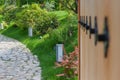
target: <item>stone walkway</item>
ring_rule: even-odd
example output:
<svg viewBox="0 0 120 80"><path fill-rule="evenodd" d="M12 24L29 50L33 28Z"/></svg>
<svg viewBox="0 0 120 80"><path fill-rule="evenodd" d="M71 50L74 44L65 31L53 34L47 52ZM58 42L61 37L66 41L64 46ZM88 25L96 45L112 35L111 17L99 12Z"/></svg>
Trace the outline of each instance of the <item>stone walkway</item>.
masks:
<svg viewBox="0 0 120 80"><path fill-rule="evenodd" d="M19 42L13 39L6 37L2 35L0 35L0 80L41 80L41 68L39 67L39 63L37 58L38 57L34 55L34 57L32 54L29 49L25 48L27 47L25 46Z"/></svg>

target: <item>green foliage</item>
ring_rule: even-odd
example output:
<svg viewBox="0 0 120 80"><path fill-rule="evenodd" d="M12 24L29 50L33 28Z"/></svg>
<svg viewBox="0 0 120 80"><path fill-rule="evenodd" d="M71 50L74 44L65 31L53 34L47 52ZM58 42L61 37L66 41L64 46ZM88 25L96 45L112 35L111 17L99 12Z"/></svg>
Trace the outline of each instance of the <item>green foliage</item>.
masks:
<svg viewBox="0 0 120 80"><path fill-rule="evenodd" d="M54 29L58 27L58 19L57 21L56 15L48 14L45 15L45 13L43 17L42 15L39 19L39 22L37 26L36 24L35 31L36 33L43 34L47 33L49 30L50 29Z"/></svg>
<svg viewBox="0 0 120 80"><path fill-rule="evenodd" d="M4 14L3 13L3 6L0 6L0 15Z"/></svg>
<svg viewBox="0 0 120 80"><path fill-rule="evenodd" d="M19 13L17 13L16 18L16 22L18 25L19 26L24 28L29 27L34 27L38 21L38 17L42 15L39 14L41 13L41 9L35 5L36 6L31 5L31 6L24 7L24 9Z"/></svg>
<svg viewBox="0 0 120 80"><path fill-rule="evenodd" d="M18 13L19 9L14 5L9 5L11 6L4 7L3 12L4 20L8 23L9 23L15 20L16 18L16 13Z"/></svg>
<svg viewBox="0 0 120 80"><path fill-rule="evenodd" d="M47 7L48 9L52 9L51 8L55 10L65 10L74 11L72 12L77 13L77 0L43 0L45 1L42 0L42 3L41 3L43 7L48 6ZM50 7L54 5L54 8ZM47 4L48 5L46 5L46 4ZM45 5L45 6L44 6L44 5Z"/></svg>
<svg viewBox="0 0 120 80"><path fill-rule="evenodd" d="M50 28L54 29L55 28L58 26L58 22L57 18L55 14L50 14L45 10L41 9L39 5L37 4L33 4L29 5L24 5L21 7L17 7L13 5L7 6L9 7L4 7L3 12L4 12L3 16L4 14L4 20L9 24L12 22L14 22L16 26L18 26L22 28L23 29L30 27L33 27L34 33L37 34L45 34L48 30Z"/></svg>
<svg viewBox="0 0 120 80"><path fill-rule="evenodd" d="M17 4L18 6L22 6L28 4L39 3L37 4L42 3L43 3L43 0L17 0Z"/></svg>
<svg viewBox="0 0 120 80"><path fill-rule="evenodd" d="M53 11L55 7L54 4L56 3L52 2L46 2L45 5L45 9L48 11Z"/></svg>
<svg viewBox="0 0 120 80"><path fill-rule="evenodd" d="M76 33L75 31L77 30L76 23L77 25L77 21L76 17L72 16L74 15L71 15L67 16L67 18L65 18L59 23L61 24L65 24L61 26L60 25L58 29L50 30L49 31L49 35L54 38L54 40L58 41L60 43L67 43L67 40L71 37ZM63 23L68 23L66 24ZM65 26L65 27L64 28L64 26Z"/></svg>
<svg viewBox="0 0 120 80"><path fill-rule="evenodd" d="M55 62L57 63L55 63L57 67L61 67L64 68L63 73L61 74L56 75L59 76L57 77L64 76L66 78L73 78L78 74L77 70L78 72L78 58L77 60L78 56L78 49L79 48L75 47L75 50L72 52L68 54L66 53L64 53L63 59L61 63Z"/></svg>
<svg viewBox="0 0 120 80"><path fill-rule="evenodd" d="M10 5L14 5L21 6L27 4L31 4L36 3L41 4L41 6L45 8L49 11L56 10L66 10L67 9L72 11L76 13L77 11L77 0L0 0L0 5L6 5L4 6L8 5L6 6Z"/></svg>
<svg viewBox="0 0 120 80"><path fill-rule="evenodd" d="M67 11L51 11L53 12L49 12L49 14L53 14L56 15L57 19L60 21L66 19L68 16L69 15Z"/></svg>
<svg viewBox="0 0 120 80"><path fill-rule="evenodd" d="M0 0L0 5L3 5L4 4L4 0Z"/></svg>
<svg viewBox="0 0 120 80"><path fill-rule="evenodd" d="M34 4L30 5L25 5L23 6L23 10L20 12L16 14L16 18L15 23L22 28L33 27L34 33L37 34L45 34L48 30L50 28L54 29L55 28L58 26L58 21L56 17L57 16L53 14L49 14L46 10L41 9L38 4Z"/></svg>
<svg viewBox="0 0 120 80"><path fill-rule="evenodd" d="M60 2L62 6L62 8L66 10L67 9L73 11L75 13L77 13L77 0L61 0Z"/></svg>
<svg viewBox="0 0 120 80"><path fill-rule="evenodd" d="M3 17L4 16L0 15L0 24L3 20Z"/></svg>

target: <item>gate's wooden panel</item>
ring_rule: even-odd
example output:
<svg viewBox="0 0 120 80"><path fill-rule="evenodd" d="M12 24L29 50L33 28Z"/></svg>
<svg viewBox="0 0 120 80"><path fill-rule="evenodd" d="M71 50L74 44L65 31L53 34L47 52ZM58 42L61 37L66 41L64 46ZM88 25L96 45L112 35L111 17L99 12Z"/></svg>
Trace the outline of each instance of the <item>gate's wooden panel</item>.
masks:
<svg viewBox="0 0 120 80"><path fill-rule="evenodd" d="M95 21L94 20L95 16L97 16L98 34L103 34L104 24L104 20L106 16L108 19L109 37L109 42L108 55L106 59L104 56L104 46L103 42L97 42L97 45L95 45L95 34L91 35L91 38L89 38L89 30L87 31L87 35L86 33L86 29L84 30L81 26L80 38L81 36L80 49L81 53L80 60L81 58L80 71L81 75L80 76L81 80L120 80L120 41L119 43L120 39L120 0L81 0L80 3L80 10L81 16L82 16L88 17L88 24L89 22L89 16L91 16L92 20L92 28L94 28Z"/></svg>
<svg viewBox="0 0 120 80"><path fill-rule="evenodd" d="M110 33L110 37L111 37L110 41L109 56L108 60L110 61L108 61L109 67L109 75L108 76L110 77L109 80L120 80L120 41L119 43L120 39L120 26L119 28L120 24L120 8L119 10L120 6L120 3L119 5L120 1L120 0L113 0L115 1L111 0L108 2L110 2L109 17L109 21L110 29L109 27Z"/></svg>

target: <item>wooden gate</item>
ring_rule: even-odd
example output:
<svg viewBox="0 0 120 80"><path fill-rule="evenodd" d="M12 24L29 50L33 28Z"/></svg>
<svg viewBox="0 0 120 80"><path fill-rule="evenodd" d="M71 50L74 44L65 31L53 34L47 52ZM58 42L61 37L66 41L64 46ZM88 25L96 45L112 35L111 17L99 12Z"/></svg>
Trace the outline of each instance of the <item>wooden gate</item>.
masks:
<svg viewBox="0 0 120 80"><path fill-rule="evenodd" d="M79 15L79 34L78 38L80 46L79 45L80 49L80 71L79 80L120 80L120 0L79 0L81 1L77 0L80 5L79 9L78 7Z"/></svg>

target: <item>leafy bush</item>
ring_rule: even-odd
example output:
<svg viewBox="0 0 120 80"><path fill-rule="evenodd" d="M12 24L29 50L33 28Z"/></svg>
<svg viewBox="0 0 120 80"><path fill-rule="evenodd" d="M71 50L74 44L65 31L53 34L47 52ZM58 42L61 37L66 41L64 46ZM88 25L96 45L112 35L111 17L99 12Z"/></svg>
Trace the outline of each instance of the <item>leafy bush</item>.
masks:
<svg viewBox="0 0 120 80"><path fill-rule="evenodd" d="M3 6L0 6L0 15L4 14L3 13Z"/></svg>
<svg viewBox="0 0 120 80"><path fill-rule="evenodd" d="M77 31L77 27L78 26L74 25L76 23L77 25L76 21L75 23L70 22L72 21L68 21L66 20L70 20L69 19L65 20L67 24L68 25L61 26L60 25L58 29L51 30L53 29L49 29L48 32L50 36L51 37L59 43L67 43L68 39L73 36L76 32L74 31ZM65 27L64 28L64 26L65 26Z"/></svg>
<svg viewBox="0 0 120 80"><path fill-rule="evenodd" d="M19 26L22 28L33 27L34 27L36 22L37 22L37 18L39 15L39 11L35 10L32 10L27 9L23 10L20 14L19 12L16 16L16 20L17 18L16 22L18 25Z"/></svg>
<svg viewBox="0 0 120 80"><path fill-rule="evenodd" d="M48 32L50 28L51 29L54 29L58 27L58 21L55 15L52 15L46 14L44 18L43 16L43 21L42 18L38 18L40 19L38 25L37 24L35 28L36 32L38 31L39 34L44 34ZM42 20L42 21L41 22L41 20Z"/></svg>
<svg viewBox="0 0 120 80"><path fill-rule="evenodd" d="M57 67L63 67L64 69L63 73L61 74L56 75L59 76L63 76L67 78L71 78L75 77L78 73L78 58L77 60L78 54L78 49L79 48L75 47L75 51L72 52L68 54L65 53L63 59L64 60L60 63L57 62L55 63Z"/></svg>
<svg viewBox="0 0 120 80"><path fill-rule="evenodd" d="M16 20L16 14L20 12L21 10L21 8L19 8L14 5L11 5L3 8L3 13L4 19L9 25L10 23L11 22L17 21Z"/></svg>
<svg viewBox="0 0 120 80"><path fill-rule="evenodd" d="M15 19L15 13L14 13L16 9L16 6L12 5L6 7L5 6L3 11L4 13L4 17L5 21L9 22L8 23L14 19Z"/></svg>
<svg viewBox="0 0 120 80"><path fill-rule="evenodd" d="M55 3L53 2L46 2L45 5L45 9L48 11L53 11L55 7Z"/></svg>
<svg viewBox="0 0 120 80"><path fill-rule="evenodd" d="M45 34L47 32L48 28L56 28L58 26L58 22L56 17L54 16L56 15L49 15L47 11L46 10L42 10L39 6L38 4L33 4L31 5L23 6L23 10L19 13L15 16L17 16L16 21L16 22L20 27L25 28L29 27L33 27L35 33L38 34Z"/></svg>

